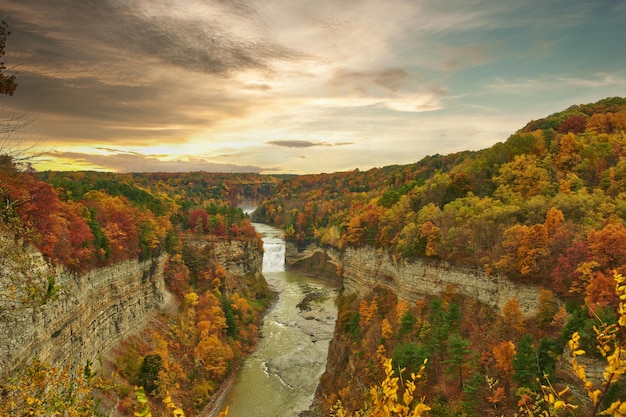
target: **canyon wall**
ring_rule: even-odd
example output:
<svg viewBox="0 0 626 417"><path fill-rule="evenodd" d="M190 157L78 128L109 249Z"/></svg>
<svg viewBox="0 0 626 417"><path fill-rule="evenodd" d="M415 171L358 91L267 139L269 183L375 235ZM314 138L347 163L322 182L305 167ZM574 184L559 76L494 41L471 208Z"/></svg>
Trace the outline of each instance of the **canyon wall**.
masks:
<svg viewBox="0 0 626 417"><path fill-rule="evenodd" d="M147 261L130 260L108 267L96 269L81 275L73 274L62 268L54 268L45 262L41 255L31 249L21 247L18 249L28 252L29 271L19 271L7 262L0 262L0 275L21 274L25 276L34 272L40 275L53 276L59 295L39 305L15 309L15 302L9 303L8 297L0 297L0 375L25 364L35 358L54 366L75 365L84 365L88 360L97 365L100 356L120 341L144 326L155 312L175 302L166 289L163 274L166 255ZM254 241L232 241L228 242L211 242L211 249L216 259L230 274L242 275L252 272L260 276L262 264L262 250ZM6 245L10 241L0 238L0 245ZM7 288L0 288L4 295Z"/></svg>
<svg viewBox="0 0 626 417"><path fill-rule="evenodd" d="M234 240L226 241L196 238L190 238L185 241L185 245L193 245L205 250L209 250L217 261L226 271L235 275L242 276L251 273L260 273L262 268L263 258L262 247L258 241L254 240Z"/></svg>
<svg viewBox="0 0 626 417"><path fill-rule="evenodd" d="M292 244L287 244L286 264L296 269L309 259L318 258L332 264L342 277L343 285L347 293L355 293L361 297L377 287L387 288L395 293L399 298L409 302L415 302L427 296L441 296L452 285L456 293L475 299L500 311L511 299L516 298L525 317L538 312L540 287L516 284L502 277L488 276L482 271L465 268L453 267L446 263L423 260L408 261L394 258L383 250L370 247L356 248L348 248L343 252L330 248L321 248L313 244L300 251Z"/></svg>
<svg viewBox="0 0 626 417"><path fill-rule="evenodd" d="M52 268L40 258L39 268L48 269L47 273L55 275L55 284L59 290L58 297L38 306L33 306L4 313L0 323L0 373L19 367L36 358L54 366L83 365L89 360L96 365L101 354L125 337L145 324L153 312L167 303L170 299L163 280L164 256L143 263L133 259L109 267L99 268L79 276L60 268Z"/></svg>

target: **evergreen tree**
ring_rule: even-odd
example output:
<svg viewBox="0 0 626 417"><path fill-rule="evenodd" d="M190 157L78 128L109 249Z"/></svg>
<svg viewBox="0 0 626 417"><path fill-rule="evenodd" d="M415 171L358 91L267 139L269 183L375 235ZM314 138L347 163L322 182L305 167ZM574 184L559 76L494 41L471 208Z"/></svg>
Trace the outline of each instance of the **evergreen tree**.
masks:
<svg viewBox="0 0 626 417"><path fill-rule="evenodd" d="M454 332L449 338L447 347L448 359L444 361L448 366L447 373L451 374L458 373L459 384L462 389L464 385L463 376L463 366L466 362L467 357L470 353L469 344L470 344L469 340Z"/></svg>
<svg viewBox="0 0 626 417"><path fill-rule="evenodd" d="M533 339L531 335L527 334L520 339L517 348L517 352L513 360L513 367L515 371L513 378L517 384L524 387L533 388L537 377L540 376L535 348L533 344Z"/></svg>

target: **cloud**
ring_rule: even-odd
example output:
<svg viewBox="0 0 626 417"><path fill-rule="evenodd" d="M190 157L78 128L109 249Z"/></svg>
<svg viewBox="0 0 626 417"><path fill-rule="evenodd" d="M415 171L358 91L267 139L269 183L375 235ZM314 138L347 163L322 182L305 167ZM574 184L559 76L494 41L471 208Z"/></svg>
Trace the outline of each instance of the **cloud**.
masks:
<svg viewBox="0 0 626 417"><path fill-rule="evenodd" d="M357 71L350 71L343 69L337 69L328 83L333 87L339 89L351 91L360 95L373 96L385 96L397 92L401 87L407 83L408 73L404 70L400 68L387 68L369 72Z"/></svg>
<svg viewBox="0 0 626 417"><path fill-rule="evenodd" d="M142 63L148 65L177 66L189 70L222 75L246 69L270 71L273 60L294 60L299 54L263 36L262 31L251 32L250 28L258 28L261 24L257 13L243 2L212 1L207 3L189 2L186 8L177 1L149 2L118 2L103 0L88 0L77 3L70 0L52 0L44 2L33 0L22 0L9 5L9 16L17 28L30 34L31 39L38 38L41 45L58 46L44 50L62 50L65 57L72 56L71 62L81 61L106 63L99 73L107 67L112 68L117 60L124 59L129 63ZM51 53L45 57L61 64L63 56L56 59ZM108 56L108 66L103 58Z"/></svg>
<svg viewBox="0 0 626 417"><path fill-rule="evenodd" d="M320 146L325 147L329 147L344 146L354 144L351 142L343 142L335 143L321 142L317 142L301 140L278 140L274 141L269 141L265 143L276 146L292 148L303 148L318 147Z"/></svg>
<svg viewBox="0 0 626 417"><path fill-rule="evenodd" d="M179 172L194 171L248 173L260 173L263 169L256 166L219 163L200 158L188 157L184 159L168 160L163 160L153 156L142 155L132 152L119 152L105 155L71 152L49 152L41 156L42 161L50 158L49 162L52 166L52 161L61 162L78 169L102 169L120 172ZM56 167L52 169L64 169Z"/></svg>
<svg viewBox="0 0 626 417"><path fill-rule="evenodd" d="M425 154L488 146L533 119L573 104L622 94L625 86L624 59L619 52L626 30L621 18L624 7L595 2L572 4L564 0L513 2L482 0L450 3L433 0L317 0L185 0L3 0L2 11L12 30L5 61L16 66L19 86L15 96L5 100L13 111L25 113L37 122L28 127L40 141L58 151L52 156L75 168L124 170L256 170L304 173L416 161ZM467 135L467 125L480 126L481 134Z"/></svg>
<svg viewBox="0 0 626 417"><path fill-rule="evenodd" d="M558 80L567 84L574 85L572 86L591 88L626 85L626 79L620 78L613 74L602 73L598 73L586 78L570 78L572 77L561 78Z"/></svg>

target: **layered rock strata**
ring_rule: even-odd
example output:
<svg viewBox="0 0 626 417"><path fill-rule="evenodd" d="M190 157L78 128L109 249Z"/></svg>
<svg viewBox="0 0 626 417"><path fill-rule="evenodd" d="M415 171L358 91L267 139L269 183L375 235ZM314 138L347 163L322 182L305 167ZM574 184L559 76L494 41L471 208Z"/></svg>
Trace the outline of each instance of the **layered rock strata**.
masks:
<svg viewBox="0 0 626 417"><path fill-rule="evenodd" d="M286 255L287 265L297 267L313 257L323 258L335 268L342 277L343 285L347 293L356 293L360 298L378 287L387 288L396 294L399 298L411 303L429 296L441 296L451 285L456 293L472 298L500 311L513 298L517 299L523 315L527 317L537 313L539 306L539 296L541 287L517 284L501 277L488 276L482 271L465 268L453 267L446 263L421 260L408 261L403 259L396 259L387 252L370 247L356 248L347 248L343 253L333 248L321 248L315 245L310 245L300 251L293 245L288 245Z"/></svg>
<svg viewBox="0 0 626 417"><path fill-rule="evenodd" d="M7 261L0 263L0 275L37 273L40 276L54 276L56 295L44 303L16 309L14 300L9 306L7 297L0 297L0 375L24 365L35 358L54 366L76 365L83 366L89 361L96 365L100 357L117 343L136 331L141 330L155 312L172 302L172 297L166 289L163 274L166 255L147 261L129 260L107 267L96 269L81 275L73 274L62 268L53 268L45 262L40 254L22 245L17 249L25 253L20 259L27 259L29 264L28 271L21 270ZM251 273L261 277L262 251L256 241L232 241L192 242L198 245L209 245L215 259L228 273L240 276ZM0 243L7 246L11 239L3 238ZM2 286L10 281L2 278ZM7 288L0 288L4 294Z"/></svg>
<svg viewBox="0 0 626 417"><path fill-rule="evenodd" d="M153 312L167 303L170 297L165 288L163 273L165 255L152 260L141 262L134 260L125 261L112 266L96 269L82 275L73 274L63 269L52 269L41 260L40 268L49 268L48 274L54 274L59 298L48 300L45 304L4 313L0 323L0 372L7 372L36 358L53 366L83 365L90 361L96 365L101 354L145 324Z"/></svg>

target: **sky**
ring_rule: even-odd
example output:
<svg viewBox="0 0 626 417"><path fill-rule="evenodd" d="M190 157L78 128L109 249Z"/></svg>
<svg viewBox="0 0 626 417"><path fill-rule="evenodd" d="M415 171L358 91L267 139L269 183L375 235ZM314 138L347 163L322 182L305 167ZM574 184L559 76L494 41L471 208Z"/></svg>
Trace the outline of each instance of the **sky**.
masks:
<svg viewBox="0 0 626 417"><path fill-rule="evenodd" d="M507 138L530 121L581 104L615 96L626 96L626 1L616 0L219 0L1 0L0 18L8 23L10 31L4 61L20 83L13 97L0 96L0 121L17 117L29 121L9 139L36 146L40 154L34 163L37 170L100 170L124 172L168 171L251 172L267 174L300 174L342 171L414 163L429 155L484 149Z"/></svg>

